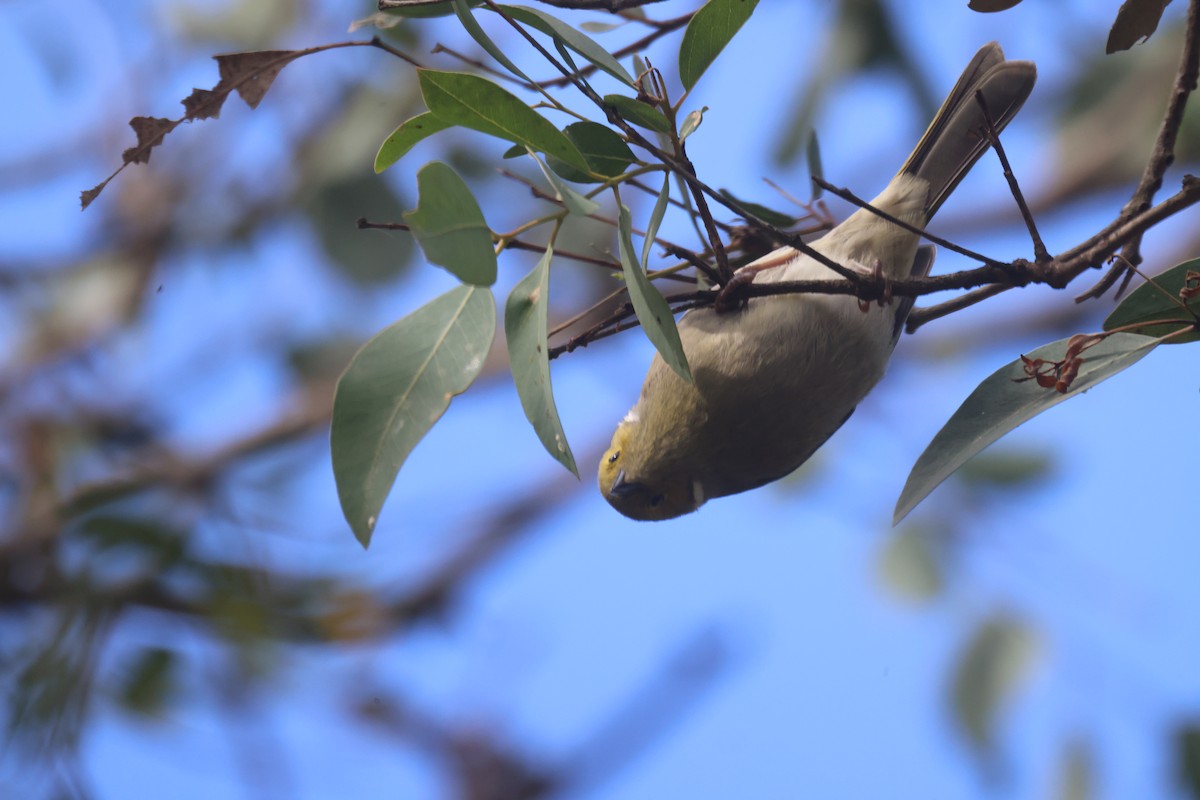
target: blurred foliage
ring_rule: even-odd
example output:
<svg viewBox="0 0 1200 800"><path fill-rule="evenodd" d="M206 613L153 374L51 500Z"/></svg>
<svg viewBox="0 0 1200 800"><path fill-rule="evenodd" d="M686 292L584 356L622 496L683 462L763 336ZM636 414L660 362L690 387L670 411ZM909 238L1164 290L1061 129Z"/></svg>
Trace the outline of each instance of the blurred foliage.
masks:
<svg viewBox="0 0 1200 800"><path fill-rule="evenodd" d="M356 218L396 222L413 203L402 180L372 175L374 152L389 130L421 110L412 73L373 65L341 67L334 53L282 78L249 122L239 111L197 126L145 166L122 176L92 210L98 229L71 254L4 258L0 276L9 323L0 364L0 514L0 689L4 696L5 755L29 775L49 763L53 796L74 795L52 776L77 759L81 736L112 706L148 719L166 719L184 701L206 700L199 683L277 691L287 670L286 646L344 649L350 643L397 642L434 623L453 628L457 597L574 491L574 482L549 482L480 510L469 506L411 573L375 585L317 558L297 565L278 554L300 536L343 538L333 518L296 516L312 489L311 471L325 468L332 383L381 309L403 304L416 251L408 236L355 229ZM1161 85L1174 66L1179 32L1166 30L1120 59L1084 61L1066 92L1056 171L1047 181L1046 203L1113 186L1139 171L1163 98L1144 87ZM171 3L152 34L120 42L131 52L125 91L160 114L175 110L177 97L158 97L169 70L209 69L211 53L329 39L345 29L348 9L308 0L236 0L219 4ZM981 497L1002 500L1034 487L1055 467L1046 453L1008 453L973 460L922 527L908 527L885 544L880 571L903 596L927 602L944 597L961 565L955 551ZM798 80L777 147L781 163L799 158L823 97L864 68L897 72L928 115L936 102L894 20L905 6L876 0L842 0L815 71ZM534 797L561 777L517 752L505 733L460 729L458 720L424 719L415 703L379 692L369 709L375 722L448 771L463 797ZM1026 622L1000 613L984 620L965 642L948 688L956 724L976 752L993 753L1004 710L1026 677L1038 637ZM657 705L654 701L711 680L724 668L722 643L701 635L630 708L661 727L695 697ZM538 202L504 182L473 142L447 137L443 157L483 195L503 184L505 202ZM552 291L550 318L604 296L618 285L613 277L587 269ZM97 128L98 146L59 153L62 163L93 174L112 161L125 120L112 118ZM613 230L577 218L565 224L558 248L591 254L615 250ZM1200 731L1185 725L1173 737L1179 783L1200 798ZM1061 797L1089 796L1093 761L1082 743L1066 750ZM247 362L274 377L258 410L227 404ZM282 234L322 269L280 273L257 262ZM424 56L435 44L427 28L406 22L380 35ZM1182 163L1200 158L1200 132L1193 112L1180 139ZM250 165L238 158L240 138L265 135L268 158ZM295 285L310 280L325 312L300 317ZM608 738L646 745L614 724ZM209 660L190 655L198 641L219 655ZM365 721L356 693L347 714ZM63 166L39 164L52 182ZM374 8L366 1L350 9L361 18ZM621 760L599 772L617 774Z"/></svg>
<svg viewBox="0 0 1200 800"><path fill-rule="evenodd" d="M997 758L996 745L997 735L996 730L1006 707L1012 703L1015 692L1028 673L1036 650L1036 640L1031 630L1022 622L1006 614L996 614L984 620L962 650L952 680L952 708L954 716L976 754L986 762L992 762Z"/></svg>

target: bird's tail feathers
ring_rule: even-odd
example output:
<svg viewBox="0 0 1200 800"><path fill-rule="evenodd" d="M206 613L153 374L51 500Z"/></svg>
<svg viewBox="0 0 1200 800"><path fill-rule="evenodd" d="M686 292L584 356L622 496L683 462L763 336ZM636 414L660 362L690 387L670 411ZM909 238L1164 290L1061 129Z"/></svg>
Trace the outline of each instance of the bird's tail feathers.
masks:
<svg viewBox="0 0 1200 800"><path fill-rule="evenodd" d="M900 171L920 177L931 184L925 219L932 217L974 164L989 147L984 112L976 98L976 92L981 94L997 133L1004 129L1029 96L1036 80L1036 66L1030 61L1006 61L1000 45L993 42L981 48L970 62Z"/></svg>

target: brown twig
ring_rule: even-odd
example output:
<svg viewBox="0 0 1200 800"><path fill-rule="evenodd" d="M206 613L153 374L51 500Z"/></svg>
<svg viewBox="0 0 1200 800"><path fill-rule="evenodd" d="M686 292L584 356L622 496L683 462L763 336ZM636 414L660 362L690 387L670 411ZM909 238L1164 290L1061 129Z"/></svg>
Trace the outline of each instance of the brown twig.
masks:
<svg viewBox="0 0 1200 800"><path fill-rule="evenodd" d="M1004 263L968 249L943 238L929 233L924 229L903 221L865 201L846 188L834 186L821 178L814 176L811 180L822 188L860 208L865 209L877 216L912 233L916 234L933 243L971 259L993 267L1005 267Z"/></svg>
<svg viewBox="0 0 1200 800"><path fill-rule="evenodd" d="M976 89L974 98L981 109L988 139L1002 166L1004 176L1020 211L1031 238L1036 262L1043 263L1050 260L1050 255L1039 233L1034 219L1009 162L998 131L988 108L982 90Z"/></svg>
<svg viewBox="0 0 1200 800"><path fill-rule="evenodd" d="M1149 209L1155 195L1162 186L1166 171L1174 162L1175 145L1190 94L1195 91L1200 73L1200 0L1191 0L1185 26L1185 38L1175 79L1151 156L1146 165L1138 185L1119 215L1117 223ZM1142 236L1138 233L1122 249L1123 262L1116 264L1098 283L1074 299L1077 303L1103 296L1119 278L1125 278L1116 296L1122 295L1133 274L1126 265L1138 266L1141 262L1140 246Z"/></svg>

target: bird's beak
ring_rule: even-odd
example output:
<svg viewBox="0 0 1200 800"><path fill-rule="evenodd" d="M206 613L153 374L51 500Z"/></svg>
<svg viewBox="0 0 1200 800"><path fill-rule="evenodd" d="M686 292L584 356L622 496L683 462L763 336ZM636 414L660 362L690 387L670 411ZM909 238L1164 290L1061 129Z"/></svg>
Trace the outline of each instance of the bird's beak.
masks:
<svg viewBox="0 0 1200 800"><path fill-rule="evenodd" d="M643 489L642 484L627 481L624 470L620 470L609 490L610 496L625 497L635 494Z"/></svg>

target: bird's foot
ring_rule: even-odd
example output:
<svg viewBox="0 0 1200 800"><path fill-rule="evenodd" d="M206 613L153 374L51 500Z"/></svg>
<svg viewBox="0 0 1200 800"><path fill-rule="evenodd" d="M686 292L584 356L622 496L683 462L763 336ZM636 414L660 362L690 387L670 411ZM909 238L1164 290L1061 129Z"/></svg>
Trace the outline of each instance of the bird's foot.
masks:
<svg viewBox="0 0 1200 800"><path fill-rule="evenodd" d="M883 272L883 266L881 260L875 259L870 271L864 266L856 263L851 266L864 275L869 275L874 284L881 287L877 303L882 308L892 303L892 283ZM858 298L857 302L860 310L864 313L868 313L872 301Z"/></svg>
<svg viewBox="0 0 1200 800"><path fill-rule="evenodd" d="M758 272L744 267L735 271L731 279L719 289L713 302L714 310L719 314L739 310L748 302L745 297L740 296L740 288L752 283Z"/></svg>
<svg viewBox="0 0 1200 800"><path fill-rule="evenodd" d="M788 247L760 258L736 270L730 281L720 288L714 300L714 309L718 314L738 310L745 306L747 299L739 296L741 288L752 284L758 273L790 263L796 256L796 252Z"/></svg>

